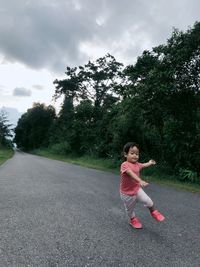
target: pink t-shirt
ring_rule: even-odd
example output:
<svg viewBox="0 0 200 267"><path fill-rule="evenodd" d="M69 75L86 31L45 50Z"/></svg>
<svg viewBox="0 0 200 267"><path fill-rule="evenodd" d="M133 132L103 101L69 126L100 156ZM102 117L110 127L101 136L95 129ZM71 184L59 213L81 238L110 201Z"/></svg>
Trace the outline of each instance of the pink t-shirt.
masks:
<svg viewBox="0 0 200 267"><path fill-rule="evenodd" d="M121 164L120 172L121 176L120 185L120 192L127 195L131 196L136 195L138 191L141 186L140 186L139 182L138 182L132 178L127 174L126 173L127 170L131 170L133 172L139 177L140 177L140 171L143 167L143 164L138 162L136 163L131 163L127 161L126 161Z"/></svg>

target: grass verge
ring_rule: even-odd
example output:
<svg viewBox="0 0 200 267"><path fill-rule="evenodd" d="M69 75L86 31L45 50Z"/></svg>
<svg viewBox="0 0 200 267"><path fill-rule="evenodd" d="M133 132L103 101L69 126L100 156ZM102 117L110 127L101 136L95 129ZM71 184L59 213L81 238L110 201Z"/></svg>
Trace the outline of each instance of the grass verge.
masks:
<svg viewBox="0 0 200 267"><path fill-rule="evenodd" d="M10 148L0 147L0 165L1 165L7 160L12 157L14 153L13 149Z"/></svg>
<svg viewBox="0 0 200 267"><path fill-rule="evenodd" d="M116 168L116 164L114 161L105 159L94 158L87 156L77 157L70 155L61 155L55 154L50 151L46 150L35 150L31 152L31 153L48 158L62 161L78 165L90 168L92 168L100 170L110 171L115 173L119 173L118 168Z"/></svg>
<svg viewBox="0 0 200 267"><path fill-rule="evenodd" d="M41 156L70 163L80 165L85 167L92 168L100 170L108 171L119 175L119 165L120 164L115 161L107 159L105 159L93 158L88 156L76 157L72 156L62 155L55 154L48 150L35 150L31 153ZM155 172L150 175L149 175L147 171L147 174L144 172L143 176L145 180L149 182L153 182L158 184L172 187L178 189L184 190L195 193L200 193L200 185L191 183L178 181L176 177L159 173L160 172L153 171Z"/></svg>

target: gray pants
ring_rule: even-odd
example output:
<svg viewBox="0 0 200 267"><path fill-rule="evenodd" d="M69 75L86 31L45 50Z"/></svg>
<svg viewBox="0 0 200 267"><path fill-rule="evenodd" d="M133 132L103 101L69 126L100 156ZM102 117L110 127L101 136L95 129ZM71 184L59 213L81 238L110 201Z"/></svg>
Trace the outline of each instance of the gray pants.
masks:
<svg viewBox="0 0 200 267"><path fill-rule="evenodd" d="M153 202L149 196L144 192L142 188L140 188L137 194L138 195L130 196L120 193L120 195L125 207L125 209L129 218L131 218L135 217L135 214L134 209L137 202L139 202L143 203L145 207L151 208L153 206Z"/></svg>

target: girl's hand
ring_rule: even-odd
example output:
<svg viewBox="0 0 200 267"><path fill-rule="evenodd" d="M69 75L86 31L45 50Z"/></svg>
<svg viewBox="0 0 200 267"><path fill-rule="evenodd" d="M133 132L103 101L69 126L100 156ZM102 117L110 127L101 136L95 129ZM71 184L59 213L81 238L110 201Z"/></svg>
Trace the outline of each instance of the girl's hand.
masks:
<svg viewBox="0 0 200 267"><path fill-rule="evenodd" d="M152 159L150 161L149 159L149 163L152 165L155 165L156 163L156 161Z"/></svg>
<svg viewBox="0 0 200 267"><path fill-rule="evenodd" d="M141 179L140 184L143 188L144 187L148 186L150 184L146 182L142 180Z"/></svg>

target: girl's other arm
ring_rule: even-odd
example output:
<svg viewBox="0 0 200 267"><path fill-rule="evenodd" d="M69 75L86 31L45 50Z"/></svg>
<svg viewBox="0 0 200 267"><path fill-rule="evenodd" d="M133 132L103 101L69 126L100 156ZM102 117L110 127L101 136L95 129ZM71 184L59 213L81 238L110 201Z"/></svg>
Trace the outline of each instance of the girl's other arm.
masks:
<svg viewBox="0 0 200 267"><path fill-rule="evenodd" d="M142 166L144 168L146 168L156 164L155 160L152 159L150 160L146 163L143 163Z"/></svg>
<svg viewBox="0 0 200 267"><path fill-rule="evenodd" d="M126 170L126 173L132 178L138 182L139 182L142 187L149 185L148 184L148 183L144 181L139 177L132 171L130 170Z"/></svg>

